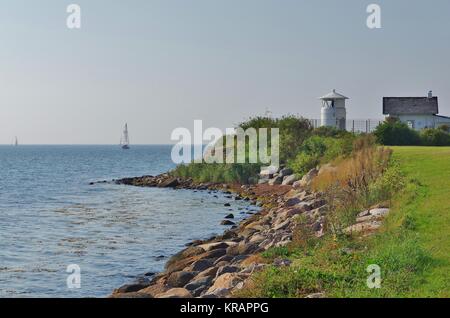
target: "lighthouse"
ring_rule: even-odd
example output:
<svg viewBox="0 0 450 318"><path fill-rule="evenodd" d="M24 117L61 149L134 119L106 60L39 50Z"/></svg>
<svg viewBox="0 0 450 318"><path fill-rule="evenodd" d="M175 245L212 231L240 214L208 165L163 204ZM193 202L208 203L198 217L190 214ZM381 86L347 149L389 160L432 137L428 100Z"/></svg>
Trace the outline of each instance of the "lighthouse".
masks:
<svg viewBox="0 0 450 318"><path fill-rule="evenodd" d="M331 93L319 98L322 102L321 115L321 126L326 126L333 127L344 130L346 129L346 111L345 104L347 99L349 98L336 92L334 88Z"/></svg>

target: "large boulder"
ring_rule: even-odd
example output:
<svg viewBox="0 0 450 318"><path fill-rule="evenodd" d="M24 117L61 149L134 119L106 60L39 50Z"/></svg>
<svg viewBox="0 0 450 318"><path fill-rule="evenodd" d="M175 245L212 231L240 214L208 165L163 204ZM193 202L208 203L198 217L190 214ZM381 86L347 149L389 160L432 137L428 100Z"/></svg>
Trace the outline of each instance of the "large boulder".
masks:
<svg viewBox="0 0 450 318"><path fill-rule="evenodd" d="M192 298L192 295L187 289L183 288L172 288L165 292L160 294L156 295L156 298Z"/></svg>
<svg viewBox="0 0 450 318"><path fill-rule="evenodd" d="M219 267L211 267L197 274L197 276L193 279L197 279L205 277L209 277L214 278L216 275L218 268Z"/></svg>
<svg viewBox="0 0 450 318"><path fill-rule="evenodd" d="M269 180L268 184L271 185L278 185L282 184L283 180L283 177L279 176L277 176Z"/></svg>
<svg viewBox="0 0 450 318"><path fill-rule="evenodd" d="M231 226L236 224L232 221L228 220L225 220L221 221L220 225Z"/></svg>
<svg viewBox="0 0 450 318"><path fill-rule="evenodd" d="M279 171L279 168L274 166L269 166L267 167L262 167L260 172L260 176L263 178L269 178Z"/></svg>
<svg viewBox="0 0 450 318"><path fill-rule="evenodd" d="M202 259L193 263L190 267L191 270L197 272L201 272L213 266L214 264L214 262L210 259Z"/></svg>
<svg viewBox="0 0 450 318"><path fill-rule="evenodd" d="M293 183L293 187L296 188L302 188L310 186L311 183L315 176L316 177L318 174L318 170L315 168L312 169L302 177L302 179Z"/></svg>
<svg viewBox="0 0 450 318"><path fill-rule="evenodd" d="M199 255L205 252L206 251L202 248L197 246L191 246L187 248L174 255L167 261L166 266L165 264L166 269L176 262L178 262L183 259L189 258L193 256Z"/></svg>
<svg viewBox="0 0 450 318"><path fill-rule="evenodd" d="M231 242L213 242L211 243L207 243L199 245L199 247L203 248L206 251L210 251L216 249L221 249L226 248L230 245L233 245L237 243Z"/></svg>
<svg viewBox="0 0 450 318"><path fill-rule="evenodd" d="M285 206L288 207L292 207L302 202L301 201L299 198L293 197L295 198L291 198L286 201Z"/></svg>
<svg viewBox="0 0 450 318"><path fill-rule="evenodd" d="M296 180L297 182L298 178L295 174L291 174L293 175L285 176L283 179L282 185L293 185Z"/></svg>
<svg viewBox="0 0 450 318"><path fill-rule="evenodd" d="M158 184L158 187L168 188L172 188L178 186L179 184L179 183L178 179L174 177L171 177L167 179L162 181L162 182Z"/></svg>
<svg viewBox="0 0 450 318"><path fill-rule="evenodd" d="M166 264L166 273L170 273L183 270L185 268L189 266L196 261L200 260L201 259L209 259L214 260L226 254L226 249L224 248L220 248L212 250L200 254L185 258L178 258L174 261L171 261L170 264Z"/></svg>
<svg viewBox="0 0 450 318"><path fill-rule="evenodd" d="M227 248L227 255L235 256L238 255L245 255L252 254L258 252L259 252L260 249L258 245L253 243L241 241L238 245L231 246Z"/></svg>
<svg viewBox="0 0 450 318"><path fill-rule="evenodd" d="M132 292L136 292L145 288L149 286L150 284L149 280L144 282L140 282L131 284L127 284L122 286L121 287L114 290L112 294L128 293Z"/></svg>
<svg viewBox="0 0 450 318"><path fill-rule="evenodd" d="M197 273L195 273L187 271L178 271L180 272L175 272L170 274L167 280L167 285L171 287L182 287L186 285L191 279L195 277Z"/></svg>
<svg viewBox="0 0 450 318"><path fill-rule="evenodd" d="M199 291L200 288L203 287L205 288L203 290L207 288L211 283L213 279L213 277L207 276L203 276L205 277L200 277L196 278L188 283L189 284L186 284L184 288L185 288L192 293L195 291Z"/></svg>
<svg viewBox="0 0 450 318"><path fill-rule="evenodd" d="M144 293L138 292L131 292L127 293L119 293L113 294L107 298L109 298L147 298L153 298L152 295Z"/></svg>
<svg viewBox="0 0 450 318"><path fill-rule="evenodd" d="M216 278L213 285L209 288L206 294L217 294L217 292L223 289L227 291L231 290L232 289L239 283L243 281L247 276L237 273L225 273Z"/></svg>
<svg viewBox="0 0 450 318"><path fill-rule="evenodd" d="M139 293L146 294L150 295L151 297L155 297L156 295L161 294L165 292L169 289L171 289L168 286L162 283L158 283L158 284L151 285L139 291Z"/></svg>
<svg viewBox="0 0 450 318"><path fill-rule="evenodd" d="M218 277L226 273L234 273L239 271L240 269L239 267L231 265L224 265L226 266L221 266L218 270L216 274L216 277Z"/></svg>
<svg viewBox="0 0 450 318"><path fill-rule="evenodd" d="M279 173L279 174L281 177L285 177L293 174L293 170L289 168L286 168L282 169Z"/></svg>
<svg viewBox="0 0 450 318"><path fill-rule="evenodd" d="M377 209L373 209L365 211L364 211L358 214L358 216L356 220L358 223L363 222L369 221L382 219L384 217L389 213L389 209L387 208L375 208Z"/></svg>

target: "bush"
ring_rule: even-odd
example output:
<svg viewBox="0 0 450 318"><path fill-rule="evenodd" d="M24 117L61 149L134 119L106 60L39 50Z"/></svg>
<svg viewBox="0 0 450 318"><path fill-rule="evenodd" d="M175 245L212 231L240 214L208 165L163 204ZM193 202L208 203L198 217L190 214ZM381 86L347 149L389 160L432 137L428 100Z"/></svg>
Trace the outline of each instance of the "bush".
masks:
<svg viewBox="0 0 450 318"><path fill-rule="evenodd" d="M421 133L420 135L421 139L423 145L430 146L450 146L450 134L445 131L441 129L424 129Z"/></svg>
<svg viewBox="0 0 450 318"><path fill-rule="evenodd" d="M260 168L260 164L222 164L192 163L187 165L180 165L170 172L171 175L183 178L191 178L196 182L206 182L229 183L237 182L242 183L252 183L252 179L259 173Z"/></svg>
<svg viewBox="0 0 450 318"><path fill-rule="evenodd" d="M325 163L331 161L340 156L344 156L350 154L352 150L354 135L349 134L344 137L337 138L331 137L323 137L318 135L314 135L307 139L300 148L299 152L295 158L289 162L289 166L299 175L303 175L316 166L321 163Z"/></svg>
<svg viewBox="0 0 450 318"><path fill-rule="evenodd" d="M258 130L260 128L279 128L280 142L280 161L284 163L295 157L304 141L306 139L311 135L313 129L310 121L302 117L298 117L293 115L288 115L280 118L272 118L259 116L250 118L246 121L239 124L239 127L245 130L249 128L254 128Z"/></svg>
<svg viewBox="0 0 450 318"><path fill-rule="evenodd" d="M419 133L414 130L409 128L406 124L399 121L387 120L376 128L374 134L377 140L377 142L383 145L420 145L420 138Z"/></svg>
<svg viewBox="0 0 450 318"><path fill-rule="evenodd" d="M450 133L450 125L446 124L443 124L439 126L438 129L439 129L446 132Z"/></svg>

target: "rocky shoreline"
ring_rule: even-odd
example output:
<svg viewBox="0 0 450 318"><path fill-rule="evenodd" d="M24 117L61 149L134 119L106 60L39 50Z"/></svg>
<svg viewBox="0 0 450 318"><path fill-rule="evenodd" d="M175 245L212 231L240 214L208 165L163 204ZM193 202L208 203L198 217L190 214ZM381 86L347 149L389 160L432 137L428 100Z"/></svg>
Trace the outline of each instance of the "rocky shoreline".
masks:
<svg viewBox="0 0 450 318"><path fill-rule="evenodd" d="M261 210L236 224L229 219L225 219L222 224L231 226L223 234L210 239L190 242L186 248L170 258L166 264L164 272L154 275L151 280L123 286L115 290L110 297L115 298L190 298L194 297L207 298L230 297L245 286L249 277L266 266L257 255L273 247L282 247L292 242L294 230L298 225L298 216L302 215L302 227L307 227L309 232L319 237L323 236L325 218L327 211L326 203L320 194L310 192L307 187L318 171L313 169L302 180L293 182L293 185L283 185L279 177L279 182L262 182L256 185L234 185L210 183L196 183L189 179L176 178L166 174L116 180L115 183L135 186L216 191L224 191L231 199L249 201L260 206ZM360 213L358 224L348 229L349 233L356 231L375 230L381 225L380 218L388 213L388 209L377 209ZM291 262L287 259L276 258L271 266L289 266Z"/></svg>

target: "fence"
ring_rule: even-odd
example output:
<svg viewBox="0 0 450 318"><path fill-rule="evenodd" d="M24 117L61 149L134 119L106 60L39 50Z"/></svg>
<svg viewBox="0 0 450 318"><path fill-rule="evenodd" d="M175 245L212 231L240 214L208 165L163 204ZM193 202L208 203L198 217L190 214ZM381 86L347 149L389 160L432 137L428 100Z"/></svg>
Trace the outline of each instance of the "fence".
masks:
<svg viewBox="0 0 450 318"><path fill-rule="evenodd" d="M370 133L374 131L378 125L384 121L383 119L351 119L347 120L336 120L336 127L341 127L341 128L351 132L362 133ZM315 129L321 126L321 119L310 119L311 124Z"/></svg>

